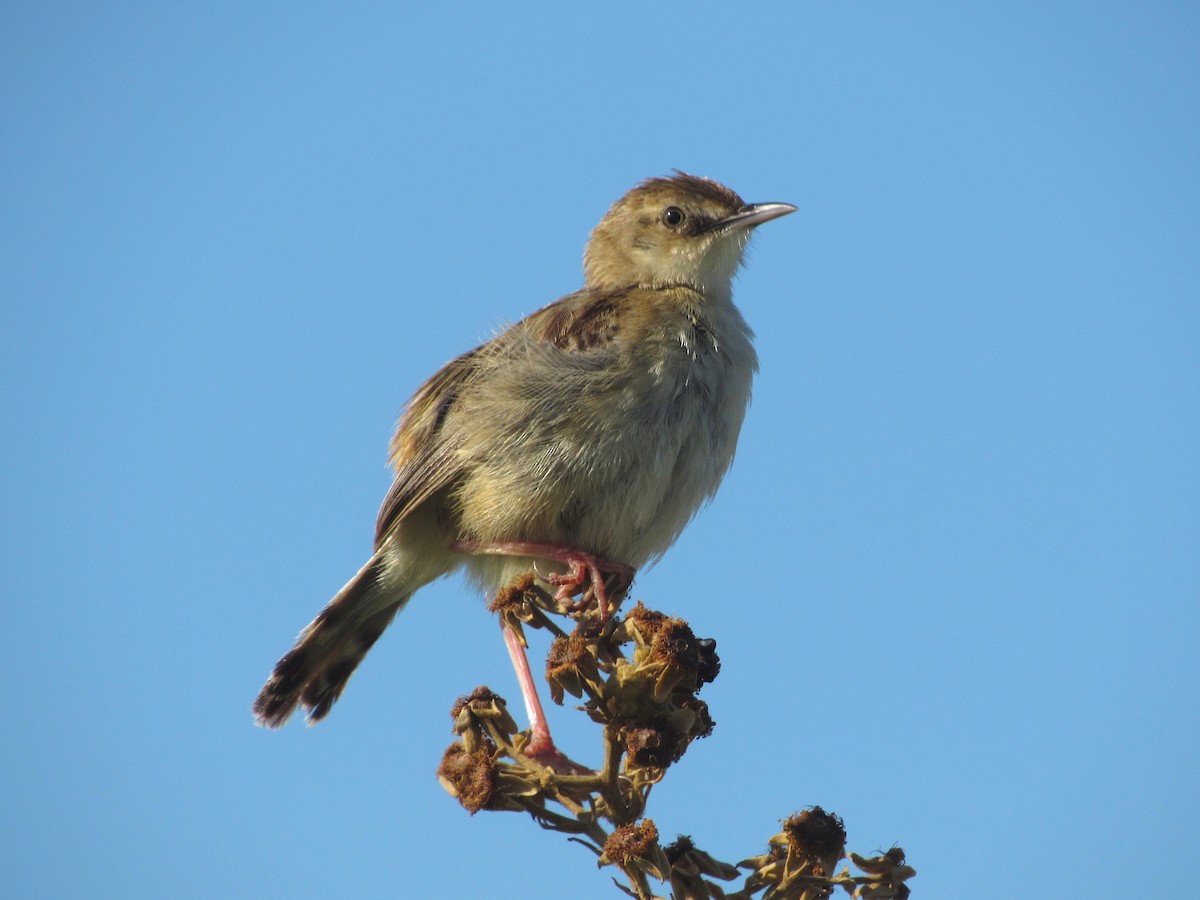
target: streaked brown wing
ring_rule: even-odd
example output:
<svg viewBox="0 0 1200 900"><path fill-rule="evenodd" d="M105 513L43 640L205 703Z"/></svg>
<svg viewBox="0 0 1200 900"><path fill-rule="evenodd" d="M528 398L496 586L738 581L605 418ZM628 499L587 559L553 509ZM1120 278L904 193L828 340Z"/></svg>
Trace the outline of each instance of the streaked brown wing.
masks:
<svg viewBox="0 0 1200 900"><path fill-rule="evenodd" d="M441 426L447 413L462 390L477 370L475 362L483 346L462 355L444 366L420 387L409 403L398 424L389 446L389 463L396 472L395 479L382 505L378 516L375 542L377 548L395 523L439 490L450 484L458 474L454 451L440 436Z"/></svg>
<svg viewBox="0 0 1200 900"><path fill-rule="evenodd" d="M382 505L377 522L376 547L398 521L438 491L450 485L461 474L456 447L447 441L441 431L447 415L463 391L502 361L491 357L512 344L512 333L505 333L448 363L417 391L399 422L389 448L389 460L397 475ZM538 342L550 344L567 353L583 353L604 349L619 333L617 309L627 292L581 291L554 301L511 327Z"/></svg>
<svg viewBox="0 0 1200 900"><path fill-rule="evenodd" d="M584 290L567 296L533 313L515 327L522 328L537 340L548 342L566 351L586 351L600 348L612 341L619 333L618 309L628 291L594 291Z"/></svg>

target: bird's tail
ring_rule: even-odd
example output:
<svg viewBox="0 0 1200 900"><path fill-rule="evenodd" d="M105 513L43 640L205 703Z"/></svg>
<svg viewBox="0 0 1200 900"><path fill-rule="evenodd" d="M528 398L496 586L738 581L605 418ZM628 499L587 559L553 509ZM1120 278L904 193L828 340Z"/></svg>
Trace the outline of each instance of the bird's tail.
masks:
<svg viewBox="0 0 1200 900"><path fill-rule="evenodd" d="M300 634L291 650L279 660L252 706L258 724L273 728L282 726L299 705L307 710L310 724L325 717L344 689L351 675L368 651L411 596L411 592L398 592L387 584L384 575L384 554L380 552L352 578Z"/></svg>

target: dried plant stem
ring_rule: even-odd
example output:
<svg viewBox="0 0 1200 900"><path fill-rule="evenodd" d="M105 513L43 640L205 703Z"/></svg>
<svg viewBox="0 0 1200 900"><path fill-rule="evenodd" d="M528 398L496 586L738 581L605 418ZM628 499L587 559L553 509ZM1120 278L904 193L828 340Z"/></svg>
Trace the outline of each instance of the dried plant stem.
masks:
<svg viewBox="0 0 1200 900"><path fill-rule="evenodd" d="M697 640L687 624L638 605L622 619L601 619L583 603L563 604L551 597L531 575L514 582L493 604L503 623L521 635L521 627L545 628L555 635L547 665L547 680L557 703L568 693L584 702L581 708L602 727L603 762L596 772L561 771L525 754L529 733L519 733L503 699L483 687L456 702L453 713L459 740L447 750L438 772L440 781L473 814L481 810L526 811L544 828L562 833L598 856L600 864L614 866L626 879L613 881L629 897L654 900L650 879L669 884L674 900L750 900L762 891L764 900L821 900L839 887L858 898L908 898L907 883L915 874L898 847L872 858L850 853L851 862L866 874L833 871L845 854L845 831L839 818L815 806L784 819L782 832L769 839L767 853L732 865L715 859L682 836L665 848L659 843L657 826L644 814L651 790L697 738L705 737L714 728L706 705L695 694L720 671L713 641ZM570 615L577 623L568 634L549 615ZM734 893L714 882L740 879L744 884Z"/></svg>

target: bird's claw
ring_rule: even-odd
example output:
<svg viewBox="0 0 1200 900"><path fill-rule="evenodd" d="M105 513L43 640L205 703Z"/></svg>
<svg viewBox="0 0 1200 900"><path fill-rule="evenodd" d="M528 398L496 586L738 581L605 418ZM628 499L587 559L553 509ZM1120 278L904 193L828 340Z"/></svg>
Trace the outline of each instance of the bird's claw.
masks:
<svg viewBox="0 0 1200 900"><path fill-rule="evenodd" d="M549 573L541 577L558 588L555 597L569 613L584 609L589 602L594 599L602 620L607 622L611 608L609 600L609 583L611 579L614 595L619 597L625 593L632 582L633 570L628 566L603 560L590 555L573 554L563 560L569 565L568 573ZM573 599L578 593L578 600Z"/></svg>

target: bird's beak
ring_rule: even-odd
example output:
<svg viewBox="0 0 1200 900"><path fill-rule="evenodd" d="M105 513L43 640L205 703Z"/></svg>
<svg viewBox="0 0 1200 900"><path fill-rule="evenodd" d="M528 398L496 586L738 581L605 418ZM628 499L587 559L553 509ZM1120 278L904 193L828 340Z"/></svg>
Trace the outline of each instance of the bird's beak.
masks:
<svg viewBox="0 0 1200 900"><path fill-rule="evenodd" d="M797 211L797 207L791 204L776 202L748 204L738 212L714 223L709 230L725 230L737 228L750 228L771 220Z"/></svg>

